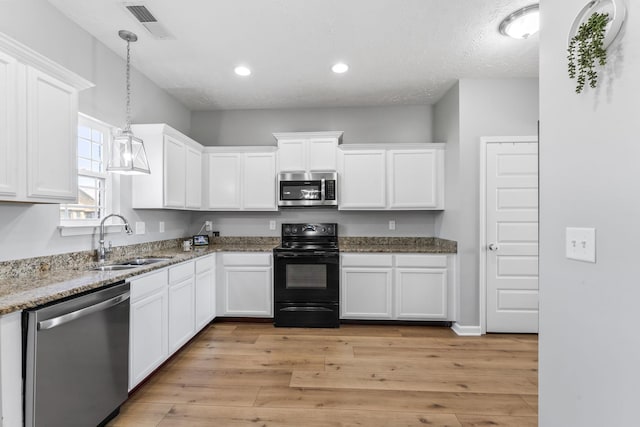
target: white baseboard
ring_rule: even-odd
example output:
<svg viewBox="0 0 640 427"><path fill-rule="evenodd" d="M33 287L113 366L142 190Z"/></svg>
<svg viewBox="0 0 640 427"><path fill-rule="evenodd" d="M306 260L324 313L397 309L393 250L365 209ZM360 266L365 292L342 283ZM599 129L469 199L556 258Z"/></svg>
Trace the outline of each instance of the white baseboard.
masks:
<svg viewBox="0 0 640 427"><path fill-rule="evenodd" d="M478 336L482 335L480 326L464 326L454 322L451 328L458 336Z"/></svg>

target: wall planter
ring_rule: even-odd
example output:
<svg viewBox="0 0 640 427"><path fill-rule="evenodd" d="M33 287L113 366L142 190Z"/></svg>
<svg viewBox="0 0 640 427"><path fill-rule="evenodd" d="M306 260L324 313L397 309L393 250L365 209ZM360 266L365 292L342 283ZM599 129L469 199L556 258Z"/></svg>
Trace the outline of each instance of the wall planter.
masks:
<svg viewBox="0 0 640 427"><path fill-rule="evenodd" d="M597 87L598 75L595 66L604 66L606 62L606 51L619 34L626 16L626 8L624 0L592 0L584 6L575 19L569 33L568 50L568 73L570 78L577 79L576 93L581 93L586 83L593 88Z"/></svg>

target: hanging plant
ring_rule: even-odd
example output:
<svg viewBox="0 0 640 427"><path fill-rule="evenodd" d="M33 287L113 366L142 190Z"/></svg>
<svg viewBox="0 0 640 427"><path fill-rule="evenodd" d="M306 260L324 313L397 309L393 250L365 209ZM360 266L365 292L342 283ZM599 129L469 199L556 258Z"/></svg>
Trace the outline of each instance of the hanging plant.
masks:
<svg viewBox="0 0 640 427"><path fill-rule="evenodd" d="M606 26L609 21L609 14L594 12L587 21L581 24L575 35L571 38L568 49L568 72L571 79L577 78L576 93L581 93L588 79L590 87L595 88L597 85L598 76L595 66L596 62L601 66L606 65L606 50L603 45L606 30Z"/></svg>

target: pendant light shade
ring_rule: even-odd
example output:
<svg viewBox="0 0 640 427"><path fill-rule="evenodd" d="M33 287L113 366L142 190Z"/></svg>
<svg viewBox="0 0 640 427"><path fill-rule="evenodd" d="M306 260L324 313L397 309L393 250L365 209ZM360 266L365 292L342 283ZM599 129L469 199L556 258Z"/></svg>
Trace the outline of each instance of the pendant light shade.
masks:
<svg viewBox="0 0 640 427"><path fill-rule="evenodd" d="M110 150L109 160L107 166L107 172L111 172L123 174L150 174L150 170L142 138L135 137L131 130L131 112L130 101L131 97L130 76L130 43L137 41L137 37L134 33L124 30L120 30L118 34L121 38L127 42L126 84L126 126L120 133L113 138Z"/></svg>

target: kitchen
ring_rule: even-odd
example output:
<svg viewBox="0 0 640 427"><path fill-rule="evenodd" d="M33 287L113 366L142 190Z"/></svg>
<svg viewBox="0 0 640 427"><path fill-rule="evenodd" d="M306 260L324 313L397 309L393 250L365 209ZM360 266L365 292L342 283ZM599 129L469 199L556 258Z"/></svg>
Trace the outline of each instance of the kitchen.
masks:
<svg viewBox="0 0 640 427"><path fill-rule="evenodd" d="M546 288L551 310L545 331L545 292L541 296L541 425L553 425L552 419L566 419L565 425L588 425L598 419L594 407L611 416L615 398L625 401L628 372L638 369L616 359L616 353L638 355L637 343L624 343L624 334L591 323L589 313L598 312L627 324L635 324L635 309L621 310L621 305L632 302L637 291L621 287L617 304L603 301L577 286L595 276L605 284L612 277L623 282L634 275L633 268L608 263L586 266L573 264L555 251L545 252L544 243L564 246L564 227L574 225L612 227L596 213L603 211L602 202L632 214L637 206L623 202L589 178L593 174L573 164L568 148L559 143L581 118L588 118L579 126L581 141L593 141L595 137L618 140L610 153L587 145L578 146L591 162L607 161L612 164L616 188L633 192L634 172L614 165L626 156L618 151L630 137L631 126L615 127L615 133L602 135L594 123L598 120L609 130L617 119L602 113L601 108L633 121L630 111L637 111L637 102L615 93L606 106L597 105L598 94L574 95L569 79L548 61L562 63L565 50L560 46L582 1L558 5L542 3L543 17L546 8L548 19L540 37L541 76L540 95L541 102L538 114L538 82L534 74L521 79L463 78L434 105L413 105L319 108L277 108L264 111L235 109L193 112L134 70L133 115L136 123L166 123L206 145L274 145L273 132L344 130L344 144L391 142L402 143L460 141L447 148L446 207L444 212L357 212L323 211L313 216L313 222L340 223L343 236L437 236L458 241L460 297L458 324L475 328L479 321L477 265L478 229L478 171L477 138L486 135L536 135L536 122L540 117L543 149L546 122L550 147L557 160L541 157L541 258L547 257L547 267L541 263L541 285L560 281L576 283L575 293L566 295L567 289ZM111 124L123 124L122 43L110 50L72 22L47 1L3 1L1 6L0 30L95 83L96 88L80 94L81 111ZM270 230L270 220L279 224L309 221L300 211L215 213L131 209L129 177L120 178L119 211L132 223L145 222L145 234L108 233L115 247L194 235L207 219L225 236L279 236L279 230ZM9 260L93 249L98 246L94 235L60 236L58 206L5 204L0 207L1 260ZM613 359L618 362L607 380L623 386L621 393L602 394L597 383L584 383L576 372L592 372L596 363ZM561 344L566 337L552 325L565 323L569 329L584 326L579 320L589 324L589 339L604 339L612 345L587 351L580 333L566 345ZM639 65L632 53L624 60L625 72L611 85L629 84L629 93L638 87L627 75ZM569 299L580 304L578 320L553 306ZM577 177L588 184L583 191L581 182L565 182L563 161L575 166ZM561 123L563 107L577 111L570 124ZM612 424L622 424L632 415L620 410ZM134 68L145 50L133 45ZM633 25L628 25L623 43L633 43ZM582 390L588 395L576 411L571 410ZM571 404L557 396L563 389L571 391ZM577 208L567 207L562 195L570 193ZM587 188L595 186L600 190L597 205ZM562 371L572 356L573 372ZM615 244L634 252L621 238ZM389 221L396 221L396 231L389 230ZM629 235L611 230L606 236ZM559 91L566 93L555 106ZM165 233L160 233L160 222L164 223ZM519 2L514 9L527 3Z"/></svg>

